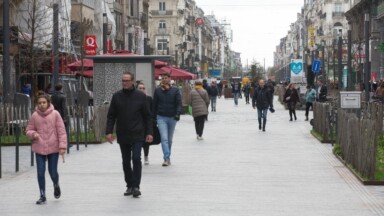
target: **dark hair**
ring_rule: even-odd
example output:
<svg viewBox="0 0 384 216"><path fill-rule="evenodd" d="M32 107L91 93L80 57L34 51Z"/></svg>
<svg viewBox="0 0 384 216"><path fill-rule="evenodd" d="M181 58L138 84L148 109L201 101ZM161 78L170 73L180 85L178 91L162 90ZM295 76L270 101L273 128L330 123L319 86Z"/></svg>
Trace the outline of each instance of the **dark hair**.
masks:
<svg viewBox="0 0 384 216"><path fill-rule="evenodd" d="M131 78L131 80L135 80L135 78L134 74L128 71L127 71L123 73L123 77L125 75L129 75Z"/></svg>
<svg viewBox="0 0 384 216"><path fill-rule="evenodd" d="M161 74L161 76L165 76L170 77L170 74L167 72L165 72Z"/></svg>
<svg viewBox="0 0 384 216"><path fill-rule="evenodd" d="M63 85L59 83L60 84L58 84L55 86L55 90L58 91L62 90L63 86Z"/></svg>
<svg viewBox="0 0 384 216"><path fill-rule="evenodd" d="M145 84L143 82L139 82L137 85L137 89L140 85L143 85L145 88Z"/></svg>
<svg viewBox="0 0 384 216"><path fill-rule="evenodd" d="M307 85L306 88L309 89L312 87L309 85Z"/></svg>
<svg viewBox="0 0 384 216"><path fill-rule="evenodd" d="M43 91L39 90L37 93L36 101L36 105L38 101L40 98L44 98L48 101L47 102L49 106L51 104L51 100L49 95L48 95Z"/></svg>

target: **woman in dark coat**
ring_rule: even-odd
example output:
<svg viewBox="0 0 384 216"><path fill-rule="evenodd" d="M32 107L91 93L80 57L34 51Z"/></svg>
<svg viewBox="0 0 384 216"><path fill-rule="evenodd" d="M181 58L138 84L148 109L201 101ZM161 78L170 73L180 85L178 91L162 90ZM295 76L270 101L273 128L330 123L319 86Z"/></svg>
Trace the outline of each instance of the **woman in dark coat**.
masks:
<svg viewBox="0 0 384 216"><path fill-rule="evenodd" d="M151 96L148 96L145 89L145 87L144 83L141 83L141 82L137 84L137 89L141 91L145 94L146 94L147 104L149 106L151 113L153 113L153 109L152 111L153 106L152 104L153 100ZM150 143L145 142L143 145L144 155L144 163L145 165L149 165L149 161L148 157L149 153L149 149Z"/></svg>
<svg viewBox="0 0 384 216"><path fill-rule="evenodd" d="M300 100L298 92L293 83L289 84L286 91L284 95L283 101L286 103L289 110L290 120L290 121L294 120L292 118L292 113L294 116L295 120L297 120L296 112L295 111L296 103L300 102Z"/></svg>

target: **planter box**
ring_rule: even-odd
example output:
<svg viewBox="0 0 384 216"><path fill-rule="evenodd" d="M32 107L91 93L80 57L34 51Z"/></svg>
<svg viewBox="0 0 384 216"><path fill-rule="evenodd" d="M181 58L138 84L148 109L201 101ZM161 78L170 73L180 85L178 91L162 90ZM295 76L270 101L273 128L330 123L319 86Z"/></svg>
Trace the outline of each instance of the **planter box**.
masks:
<svg viewBox="0 0 384 216"><path fill-rule="evenodd" d="M384 186L384 181L369 180L365 180L361 178L359 174L355 172L355 170L350 167L340 156L334 153L335 156L339 161L345 165L345 167L349 169L354 175L363 185L380 186Z"/></svg>
<svg viewBox="0 0 384 216"><path fill-rule="evenodd" d="M331 140L327 140L318 136L315 132L314 133L312 129L311 131L311 134L319 141L324 144L328 144L331 143Z"/></svg>

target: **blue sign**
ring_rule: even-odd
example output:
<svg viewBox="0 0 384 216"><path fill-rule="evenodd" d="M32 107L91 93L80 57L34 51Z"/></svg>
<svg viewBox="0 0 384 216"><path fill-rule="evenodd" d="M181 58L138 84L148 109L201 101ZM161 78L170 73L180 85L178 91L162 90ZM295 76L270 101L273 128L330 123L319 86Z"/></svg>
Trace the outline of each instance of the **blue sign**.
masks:
<svg viewBox="0 0 384 216"><path fill-rule="evenodd" d="M212 76L220 76L221 75L221 71L219 70L211 70L209 72L211 77Z"/></svg>
<svg viewBox="0 0 384 216"><path fill-rule="evenodd" d="M315 74L316 73L320 72L321 66L321 61L319 60L314 60L312 64L312 70Z"/></svg>

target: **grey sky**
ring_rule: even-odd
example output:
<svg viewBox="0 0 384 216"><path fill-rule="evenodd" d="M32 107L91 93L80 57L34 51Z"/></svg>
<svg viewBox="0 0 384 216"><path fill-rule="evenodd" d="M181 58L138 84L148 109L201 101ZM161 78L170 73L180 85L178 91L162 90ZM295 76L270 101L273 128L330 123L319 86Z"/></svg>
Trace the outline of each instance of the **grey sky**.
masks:
<svg viewBox="0 0 384 216"><path fill-rule="evenodd" d="M233 30L233 40L232 49L243 54L241 56L244 67L248 60L249 65L254 59L261 64L265 58L267 68L273 65L273 53L281 38L287 35L290 24L296 21L297 17L297 13L300 13L304 2L303 0L195 0L198 6L203 9L206 15L214 14L218 20L227 20L227 22L231 22L231 26Z"/></svg>

